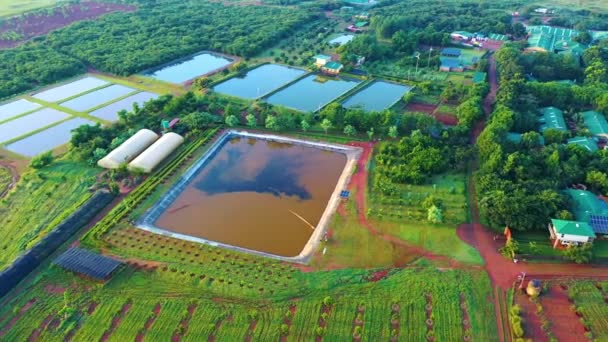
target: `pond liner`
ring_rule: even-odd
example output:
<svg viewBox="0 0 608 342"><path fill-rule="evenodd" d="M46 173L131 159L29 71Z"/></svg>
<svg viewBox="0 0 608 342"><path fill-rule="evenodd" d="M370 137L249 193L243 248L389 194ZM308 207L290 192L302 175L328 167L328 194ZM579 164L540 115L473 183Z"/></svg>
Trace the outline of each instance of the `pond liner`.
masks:
<svg viewBox="0 0 608 342"><path fill-rule="evenodd" d="M4 296L8 293L63 244L81 229L112 201L115 196L109 192L100 190L88 199L83 205L64 220L58 225L51 232L13 262L13 263L0 273L0 298Z"/></svg>

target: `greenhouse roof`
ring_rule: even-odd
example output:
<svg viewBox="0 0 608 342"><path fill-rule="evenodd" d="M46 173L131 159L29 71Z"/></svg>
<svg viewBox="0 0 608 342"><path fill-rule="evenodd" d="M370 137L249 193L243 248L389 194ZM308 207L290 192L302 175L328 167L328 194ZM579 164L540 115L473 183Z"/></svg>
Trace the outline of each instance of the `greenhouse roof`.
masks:
<svg viewBox="0 0 608 342"><path fill-rule="evenodd" d="M598 148L596 141L590 138L586 137L575 137L567 140L567 144L572 144L580 146L591 152L595 152L599 149Z"/></svg>
<svg viewBox="0 0 608 342"><path fill-rule="evenodd" d="M563 113L560 109L553 107L546 107L539 110L541 111L542 117L539 121L541 122L541 133L547 129L567 130L565 122L563 117Z"/></svg>
<svg viewBox="0 0 608 342"><path fill-rule="evenodd" d="M71 271L85 275L89 277L101 280L108 278L112 272L121 265L121 262L84 249L74 247L69 249L53 261L54 264Z"/></svg>
<svg viewBox="0 0 608 342"><path fill-rule="evenodd" d="M572 210L576 219L580 221L588 222L591 214L592 215L608 216L608 205L592 193L584 190L568 189L564 191L571 199L574 203Z"/></svg>
<svg viewBox="0 0 608 342"><path fill-rule="evenodd" d="M537 26L528 26L527 30L530 35L528 41L528 46L534 49L538 49L550 52L557 50L572 51L577 53L586 48L586 47L573 41L573 38L577 36L579 32L575 30L544 25Z"/></svg>
<svg viewBox="0 0 608 342"><path fill-rule="evenodd" d="M608 134L608 123L603 115L595 111L586 111L581 114L584 120L585 124L589 130L593 135L604 135Z"/></svg>

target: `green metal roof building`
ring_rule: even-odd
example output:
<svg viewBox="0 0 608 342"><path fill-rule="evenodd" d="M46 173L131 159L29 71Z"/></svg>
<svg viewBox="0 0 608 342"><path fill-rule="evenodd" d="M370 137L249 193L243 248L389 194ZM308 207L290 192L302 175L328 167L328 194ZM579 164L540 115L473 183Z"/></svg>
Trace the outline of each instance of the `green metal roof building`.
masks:
<svg viewBox="0 0 608 342"><path fill-rule="evenodd" d="M585 124L589 130L592 135L601 136L608 136L608 123L606 119L602 114L595 111L587 111L582 113L581 114Z"/></svg>
<svg viewBox="0 0 608 342"><path fill-rule="evenodd" d="M538 26L528 26L527 30L529 34L527 50L532 51L549 52L568 51L580 55L587 47L578 43L573 40L579 33L579 31L565 28L561 28L544 25L540 25Z"/></svg>
<svg viewBox="0 0 608 342"><path fill-rule="evenodd" d="M507 36L502 34L490 33L488 37L490 40L503 41L508 41L508 37Z"/></svg>
<svg viewBox="0 0 608 342"><path fill-rule="evenodd" d="M570 221L555 219L551 219L554 229L557 234L572 235L584 236L586 237L595 238L596 236L593 230L590 225L584 222Z"/></svg>
<svg viewBox="0 0 608 342"><path fill-rule="evenodd" d="M473 83L480 83L485 81L486 79L487 74L484 72L476 71L473 76Z"/></svg>
<svg viewBox="0 0 608 342"><path fill-rule="evenodd" d="M591 152L595 152L599 150L598 149L597 143L594 139L586 137L582 137L578 136L580 137L575 137L567 140L567 144L572 144L580 146Z"/></svg>
<svg viewBox="0 0 608 342"><path fill-rule="evenodd" d="M573 204L572 211L577 221L589 222L589 215L608 216L608 207L604 202L591 192L583 190L569 189L563 191L572 199Z"/></svg>
<svg viewBox="0 0 608 342"><path fill-rule="evenodd" d="M553 107L546 107L540 109L541 117L538 121L539 121L541 125L540 127L540 131L543 132L547 129L555 129L565 131L567 130L564 118L563 117L563 113L560 109Z"/></svg>

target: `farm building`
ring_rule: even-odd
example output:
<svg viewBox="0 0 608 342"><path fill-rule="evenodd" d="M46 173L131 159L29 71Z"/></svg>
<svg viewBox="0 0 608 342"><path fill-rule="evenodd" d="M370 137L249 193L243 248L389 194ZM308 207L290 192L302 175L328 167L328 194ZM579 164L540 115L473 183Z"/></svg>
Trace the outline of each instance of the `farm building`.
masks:
<svg viewBox="0 0 608 342"><path fill-rule="evenodd" d="M562 245L569 245L571 244L576 245L593 242L596 237L596 235L590 225L584 222L553 219L549 225L549 230L551 238L554 242L553 246L554 248L561 244Z"/></svg>
<svg viewBox="0 0 608 342"><path fill-rule="evenodd" d="M507 41L509 40L507 36L502 34L491 33L488 35L488 39L496 41Z"/></svg>
<svg viewBox="0 0 608 342"><path fill-rule="evenodd" d="M572 201L572 211L577 221L590 222L591 220L591 216L608 218L608 204L589 191L572 189L568 189L564 191Z"/></svg>
<svg viewBox="0 0 608 342"><path fill-rule="evenodd" d="M365 12L362 12L352 17L357 20L365 21L369 20L370 16L369 13Z"/></svg>
<svg viewBox="0 0 608 342"><path fill-rule="evenodd" d="M540 131L543 132L547 129L555 129L565 131L567 130L565 121L563 116L563 112L559 109L554 107L546 107L540 109L541 116L538 120L540 124Z"/></svg>
<svg viewBox="0 0 608 342"><path fill-rule="evenodd" d="M343 64L334 61L326 63L324 66L321 67L321 71L326 74L331 75L338 75L343 68Z"/></svg>
<svg viewBox="0 0 608 342"><path fill-rule="evenodd" d="M361 29L369 25L369 22L367 21L359 21L354 24L355 27Z"/></svg>
<svg viewBox="0 0 608 342"><path fill-rule="evenodd" d="M183 137L173 132L170 132L165 134L130 163L129 164L129 169L133 170L137 169L149 173L183 143L184 139Z"/></svg>
<svg viewBox="0 0 608 342"><path fill-rule="evenodd" d="M327 63L332 61L332 57L328 55L322 54L318 54L313 57L315 60L315 64L317 67L321 67L323 66Z"/></svg>
<svg viewBox="0 0 608 342"><path fill-rule="evenodd" d="M446 58L445 59L441 59L440 71L446 72L455 71L461 72L464 71L464 68L458 59Z"/></svg>
<svg viewBox="0 0 608 342"><path fill-rule="evenodd" d="M599 150L598 149L597 143L594 139L587 137L583 137L577 136L579 137L574 137L567 140L567 144L570 145L578 145L591 152L595 152Z"/></svg>
<svg viewBox="0 0 608 342"><path fill-rule="evenodd" d="M451 38L457 40L471 40L474 36L474 34L466 31L455 31L450 34L450 36Z"/></svg>
<svg viewBox="0 0 608 342"><path fill-rule="evenodd" d="M481 83L486 81L487 74L484 72L476 71L473 76L473 83Z"/></svg>
<svg viewBox="0 0 608 342"><path fill-rule="evenodd" d="M603 115L595 111L588 111L581 113L585 124L591 134L595 136L604 137L608 138L608 123Z"/></svg>
<svg viewBox="0 0 608 342"><path fill-rule="evenodd" d="M121 262L80 248L72 247L55 259L52 263L70 271L81 274L87 277L98 280L108 280L113 272L122 264Z"/></svg>
<svg viewBox="0 0 608 342"><path fill-rule="evenodd" d="M441 56L446 57L456 58L460 57L462 53L461 49L455 48L443 48L441 52Z"/></svg>
<svg viewBox="0 0 608 342"><path fill-rule="evenodd" d="M587 47L572 40L580 33L578 31L565 28L560 28L543 25L537 26L528 26L527 29L529 36L526 51L533 52L550 52L573 53L579 56Z"/></svg>
<svg viewBox="0 0 608 342"><path fill-rule="evenodd" d="M377 3L377 1L375 0L346 0L345 2L350 5L356 6L369 7L375 6Z"/></svg>
<svg viewBox="0 0 608 342"><path fill-rule="evenodd" d="M152 131L147 129L142 129L135 134L120 145L103 158L97 162L98 166L109 169L117 169L121 164L130 162L132 160L158 139L158 135Z"/></svg>

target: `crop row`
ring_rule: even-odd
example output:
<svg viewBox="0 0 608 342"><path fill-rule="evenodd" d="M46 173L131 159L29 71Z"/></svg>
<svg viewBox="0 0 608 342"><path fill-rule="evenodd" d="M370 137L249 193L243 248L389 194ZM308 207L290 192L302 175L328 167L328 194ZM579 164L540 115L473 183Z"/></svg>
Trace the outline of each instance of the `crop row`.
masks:
<svg viewBox="0 0 608 342"><path fill-rule="evenodd" d="M212 139L220 128L215 128L207 131L203 137L190 143L183 148L180 153L158 171L149 177L114 208L88 233L83 238L83 242L92 239L101 239L103 235L129 214L129 212L139 205L151 192L182 165L192 153ZM88 241L92 243L95 241Z"/></svg>
<svg viewBox="0 0 608 342"><path fill-rule="evenodd" d="M583 281L573 282L568 288L569 296L574 300L576 312L583 317L581 321L586 328L591 330L594 338L601 341L608 340L608 305L606 302L608 298L604 298L602 292L591 282Z"/></svg>

